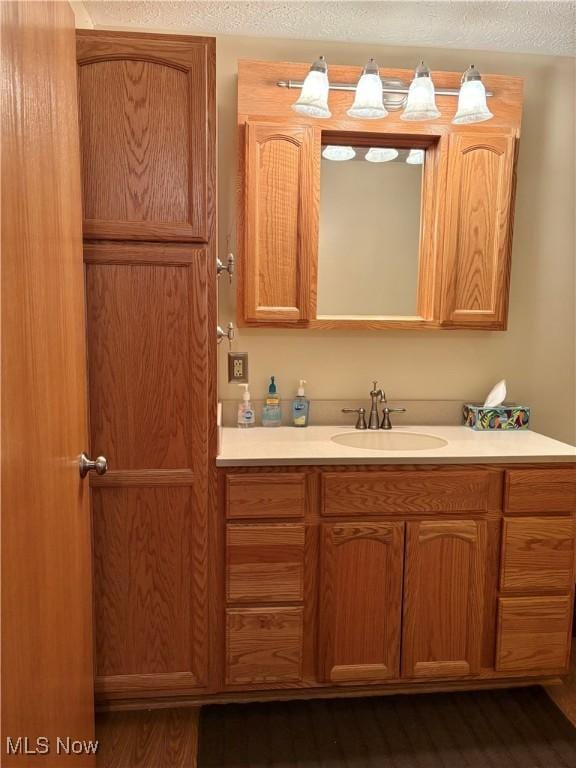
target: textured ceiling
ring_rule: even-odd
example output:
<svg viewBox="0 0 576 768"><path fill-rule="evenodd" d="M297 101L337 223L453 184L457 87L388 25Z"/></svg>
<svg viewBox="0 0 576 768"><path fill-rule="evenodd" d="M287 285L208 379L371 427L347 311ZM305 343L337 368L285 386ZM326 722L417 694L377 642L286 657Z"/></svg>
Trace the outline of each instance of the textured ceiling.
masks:
<svg viewBox="0 0 576 768"><path fill-rule="evenodd" d="M82 4L95 27L101 26L163 30L189 34L235 35L361 42L380 44L484 50L576 56L576 1L518 0L513 2L462 0L447 0L432 2L387 1L355 2L312 1L307 2L245 1L149 1L85 0Z"/></svg>

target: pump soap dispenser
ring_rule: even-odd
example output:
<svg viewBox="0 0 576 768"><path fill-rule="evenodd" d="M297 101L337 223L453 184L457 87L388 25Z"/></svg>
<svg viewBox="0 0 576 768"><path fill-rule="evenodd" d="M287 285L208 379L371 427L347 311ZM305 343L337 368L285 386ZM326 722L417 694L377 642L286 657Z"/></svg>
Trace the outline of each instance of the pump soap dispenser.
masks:
<svg viewBox="0 0 576 768"><path fill-rule="evenodd" d="M271 375L270 383L263 408L262 413L262 427L278 427L282 425L282 417L280 399L275 382L275 377Z"/></svg>
<svg viewBox="0 0 576 768"><path fill-rule="evenodd" d="M309 420L309 414L310 402L305 395L304 385L306 384L306 380L300 380L296 398L294 400L292 406L292 422L294 427L304 427L308 426Z"/></svg>
<svg viewBox="0 0 576 768"><path fill-rule="evenodd" d="M251 402L251 398L247 383L242 383L237 385L244 388L244 392L242 396L242 400L238 403L237 424L238 428L247 428L255 426L255 413Z"/></svg>

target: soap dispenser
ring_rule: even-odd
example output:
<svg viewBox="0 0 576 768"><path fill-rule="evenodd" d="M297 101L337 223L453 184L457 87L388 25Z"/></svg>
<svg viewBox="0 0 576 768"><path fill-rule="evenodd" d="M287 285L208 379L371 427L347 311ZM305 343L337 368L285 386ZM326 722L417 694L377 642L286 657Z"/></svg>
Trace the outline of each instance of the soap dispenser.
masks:
<svg viewBox="0 0 576 768"><path fill-rule="evenodd" d="M242 400L238 403L237 424L238 428L247 428L255 426L255 413L251 403L251 398L247 383L242 383L237 385L244 388L244 392L242 395Z"/></svg>
<svg viewBox="0 0 576 768"><path fill-rule="evenodd" d="M279 427L282 423L282 419L280 399L275 382L275 377L271 376L268 392L266 397L262 412L262 427Z"/></svg>
<svg viewBox="0 0 576 768"><path fill-rule="evenodd" d="M309 420L309 414L310 402L305 395L304 385L306 384L306 380L300 380L297 395L292 404L292 424L296 427L304 427L308 426Z"/></svg>

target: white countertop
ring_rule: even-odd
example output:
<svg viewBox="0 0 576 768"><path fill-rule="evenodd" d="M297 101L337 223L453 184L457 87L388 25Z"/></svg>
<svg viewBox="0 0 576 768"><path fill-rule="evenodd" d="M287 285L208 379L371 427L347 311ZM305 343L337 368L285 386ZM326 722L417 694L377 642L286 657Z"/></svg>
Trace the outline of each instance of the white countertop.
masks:
<svg viewBox="0 0 576 768"><path fill-rule="evenodd" d="M435 435L447 441L447 445L435 449L417 450L377 450L347 447L331 441L332 436L357 432L356 430L333 426L312 426L305 428L284 427L272 428L255 427L246 429L221 427L218 466L249 466L400 463L404 464L427 463L480 463L576 462L576 447L555 440L528 430L476 432L465 426L410 426L394 427L395 432Z"/></svg>

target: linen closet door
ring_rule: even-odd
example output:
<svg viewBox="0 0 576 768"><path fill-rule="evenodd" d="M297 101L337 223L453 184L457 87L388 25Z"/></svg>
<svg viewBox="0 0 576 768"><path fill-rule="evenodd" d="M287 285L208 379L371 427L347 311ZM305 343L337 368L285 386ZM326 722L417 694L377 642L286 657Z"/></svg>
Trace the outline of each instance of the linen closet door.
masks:
<svg viewBox="0 0 576 768"><path fill-rule="evenodd" d="M136 698L202 689L207 685L207 525L215 473L215 388L214 119L214 39L171 36L84 31L78 33L78 71L83 175L84 253L86 271L91 451L108 456L109 472L91 481L94 543L96 692L102 698Z"/></svg>

